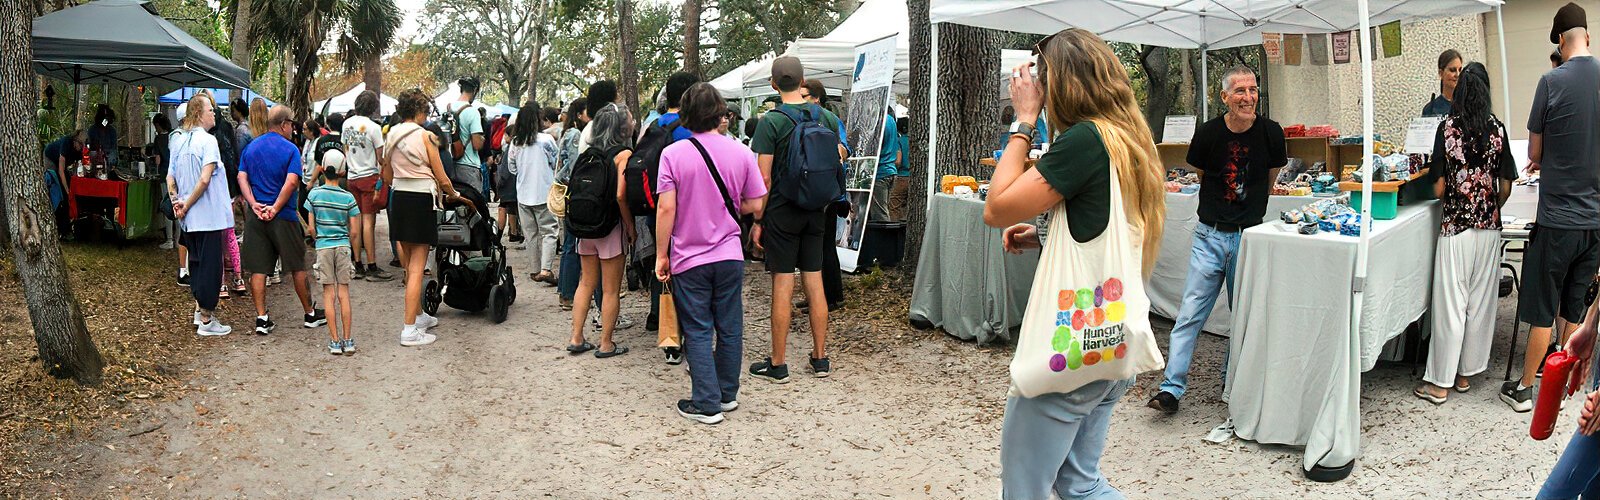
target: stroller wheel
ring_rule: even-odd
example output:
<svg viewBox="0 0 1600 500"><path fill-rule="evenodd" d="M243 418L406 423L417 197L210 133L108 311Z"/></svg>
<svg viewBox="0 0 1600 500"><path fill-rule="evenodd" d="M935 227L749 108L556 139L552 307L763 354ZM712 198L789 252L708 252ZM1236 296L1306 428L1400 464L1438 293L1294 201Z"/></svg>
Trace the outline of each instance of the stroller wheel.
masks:
<svg viewBox="0 0 1600 500"><path fill-rule="evenodd" d="M496 324L503 323L507 318L510 300L509 296L512 292L506 287L502 285L494 285L490 290L488 300L489 312L491 321Z"/></svg>
<svg viewBox="0 0 1600 500"><path fill-rule="evenodd" d="M429 279L425 282L423 291L422 304L423 310L430 315L436 315L440 304L442 300L441 288L438 281L433 279Z"/></svg>
<svg viewBox="0 0 1600 500"><path fill-rule="evenodd" d="M515 303L516 299L515 273L511 272L509 266L505 278L504 285L508 292L507 302L508 306Z"/></svg>

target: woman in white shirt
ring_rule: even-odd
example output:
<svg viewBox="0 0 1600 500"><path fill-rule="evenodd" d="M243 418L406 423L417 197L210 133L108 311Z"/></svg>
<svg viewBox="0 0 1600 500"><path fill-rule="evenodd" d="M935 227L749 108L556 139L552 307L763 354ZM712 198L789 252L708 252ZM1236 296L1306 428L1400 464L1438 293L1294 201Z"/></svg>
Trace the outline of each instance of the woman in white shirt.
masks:
<svg viewBox="0 0 1600 500"><path fill-rule="evenodd" d="M530 274L532 281L554 285L556 281L553 271L556 255L556 236L557 220L548 208L548 195L554 180L554 168L557 156L556 140L550 135L539 131L541 112L536 103L525 103L514 118L508 131L506 155L510 172L515 176L517 197L524 234L528 240L534 263L539 272Z"/></svg>
<svg viewBox="0 0 1600 500"><path fill-rule="evenodd" d="M218 300L223 270L224 234L234 226L226 175L223 169L217 139L205 131L215 124L214 102L208 93L203 92L190 99L179 131L173 133L169 145L171 153L166 184L174 214L181 224L183 245L188 249L187 264L193 284L190 288L197 306L193 319L199 336L219 336L231 333L231 327L222 324L214 315Z"/></svg>

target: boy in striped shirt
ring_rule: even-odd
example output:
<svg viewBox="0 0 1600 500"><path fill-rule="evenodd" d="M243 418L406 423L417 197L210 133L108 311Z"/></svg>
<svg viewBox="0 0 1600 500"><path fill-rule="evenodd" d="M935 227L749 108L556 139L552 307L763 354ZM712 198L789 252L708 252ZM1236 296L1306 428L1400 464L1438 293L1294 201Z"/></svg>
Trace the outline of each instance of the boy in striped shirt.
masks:
<svg viewBox="0 0 1600 500"><path fill-rule="evenodd" d="M330 317L328 323L330 336L329 353L335 355L350 355L355 353L356 347L351 335L351 310L349 286L355 272L350 244L350 225L361 216L355 197L338 184L345 176L345 158L342 152L330 149L322 157L322 185L312 189L306 197L305 206L312 216L315 235L316 264L312 267L315 279L323 285L323 303L330 313L337 313L339 317Z"/></svg>

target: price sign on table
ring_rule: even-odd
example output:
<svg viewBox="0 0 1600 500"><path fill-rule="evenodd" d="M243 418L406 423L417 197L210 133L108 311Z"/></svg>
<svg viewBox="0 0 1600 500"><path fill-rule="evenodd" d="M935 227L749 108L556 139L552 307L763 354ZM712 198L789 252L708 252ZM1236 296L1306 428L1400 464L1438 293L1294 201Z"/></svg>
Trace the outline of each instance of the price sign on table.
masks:
<svg viewBox="0 0 1600 500"><path fill-rule="evenodd" d="M1190 143L1195 132L1197 120L1196 116L1190 115L1183 115L1179 116L1166 116L1163 132L1162 142L1174 144L1186 144Z"/></svg>
<svg viewBox="0 0 1600 500"><path fill-rule="evenodd" d="M1427 155L1432 154L1434 147L1434 141L1438 127L1443 118L1440 117L1418 117L1412 119L1408 127L1405 143L1406 147L1405 151L1409 154L1420 154Z"/></svg>

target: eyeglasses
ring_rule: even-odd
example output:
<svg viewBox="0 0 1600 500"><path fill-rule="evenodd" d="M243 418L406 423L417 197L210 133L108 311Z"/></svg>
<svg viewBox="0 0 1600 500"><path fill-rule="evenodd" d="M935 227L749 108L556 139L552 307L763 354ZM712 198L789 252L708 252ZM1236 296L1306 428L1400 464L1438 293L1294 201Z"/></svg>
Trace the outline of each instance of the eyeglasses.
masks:
<svg viewBox="0 0 1600 500"><path fill-rule="evenodd" d="M810 98L811 96L811 94L807 93L802 93L801 96L803 98Z"/></svg>

